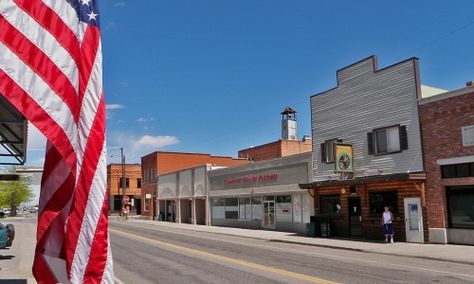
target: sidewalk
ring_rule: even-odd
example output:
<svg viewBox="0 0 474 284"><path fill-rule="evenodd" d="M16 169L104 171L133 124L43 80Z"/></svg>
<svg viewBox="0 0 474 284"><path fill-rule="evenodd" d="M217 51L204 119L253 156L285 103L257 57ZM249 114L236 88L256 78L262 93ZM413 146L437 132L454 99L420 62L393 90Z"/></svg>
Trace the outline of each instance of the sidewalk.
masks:
<svg viewBox="0 0 474 284"><path fill-rule="evenodd" d="M330 238L318 238L301 236L294 233L262 230L255 230L225 227L198 225L143 220L137 219L133 219L128 222L141 223L154 226L168 227L178 229L203 232L264 240L270 242L279 242L330 248L372 253L414 257L470 264L474 264L474 246L461 245L423 244L397 242L393 243L395 244L334 239Z"/></svg>

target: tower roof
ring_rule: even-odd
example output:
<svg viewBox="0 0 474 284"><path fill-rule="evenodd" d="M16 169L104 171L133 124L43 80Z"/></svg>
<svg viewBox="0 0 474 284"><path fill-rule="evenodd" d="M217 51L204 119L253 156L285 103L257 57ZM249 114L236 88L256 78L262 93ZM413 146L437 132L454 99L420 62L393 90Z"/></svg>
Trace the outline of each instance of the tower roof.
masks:
<svg viewBox="0 0 474 284"><path fill-rule="evenodd" d="M287 114L293 114L297 112L292 108L289 106L287 106L281 113L282 115Z"/></svg>

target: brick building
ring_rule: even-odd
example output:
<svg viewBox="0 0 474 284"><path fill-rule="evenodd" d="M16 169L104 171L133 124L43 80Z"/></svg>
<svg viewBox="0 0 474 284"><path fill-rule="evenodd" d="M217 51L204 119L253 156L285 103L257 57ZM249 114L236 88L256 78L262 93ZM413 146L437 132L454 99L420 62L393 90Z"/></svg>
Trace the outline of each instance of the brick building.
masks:
<svg viewBox="0 0 474 284"><path fill-rule="evenodd" d="M141 173L141 166L138 164L125 164L125 194L129 199L131 213L137 214L141 214L141 188L142 184ZM119 213L122 207L122 200L124 192L124 188L122 186L122 164L109 164L107 167L107 188L109 196L109 212L114 213Z"/></svg>
<svg viewBox="0 0 474 284"><path fill-rule="evenodd" d="M303 137L302 141L298 141L297 128L296 111L290 107L286 107L281 114L282 118L281 126L282 130L281 139L273 142L241 150L238 153L238 157L247 159L251 161L260 161L289 156L302 153L311 152L312 150L312 142L311 137L307 136Z"/></svg>
<svg viewBox="0 0 474 284"><path fill-rule="evenodd" d="M429 240L434 243L451 243L474 244L474 87L471 83L464 88L448 92L421 100L419 104L420 121L422 129L423 151L427 179L426 184L426 199L428 212Z"/></svg>
<svg viewBox="0 0 474 284"><path fill-rule="evenodd" d="M207 164L214 166L220 166L224 167L241 165L249 162L245 159L238 159L230 157L214 156L209 154L174 152L158 151L142 157L141 160L142 178L143 182L141 196L142 194L142 215L147 216L151 218L156 217L156 194L157 190L156 177L163 174L174 172L179 170Z"/></svg>

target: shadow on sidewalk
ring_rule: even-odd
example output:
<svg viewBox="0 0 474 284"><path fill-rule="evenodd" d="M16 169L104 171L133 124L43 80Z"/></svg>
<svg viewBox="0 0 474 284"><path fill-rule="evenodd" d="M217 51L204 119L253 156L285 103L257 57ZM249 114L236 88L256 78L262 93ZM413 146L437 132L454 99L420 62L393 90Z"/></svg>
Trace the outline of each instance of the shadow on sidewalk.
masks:
<svg viewBox="0 0 474 284"><path fill-rule="evenodd" d="M10 260L16 257L13 255L0 255L0 260ZM2 283L1 281L0 284Z"/></svg>

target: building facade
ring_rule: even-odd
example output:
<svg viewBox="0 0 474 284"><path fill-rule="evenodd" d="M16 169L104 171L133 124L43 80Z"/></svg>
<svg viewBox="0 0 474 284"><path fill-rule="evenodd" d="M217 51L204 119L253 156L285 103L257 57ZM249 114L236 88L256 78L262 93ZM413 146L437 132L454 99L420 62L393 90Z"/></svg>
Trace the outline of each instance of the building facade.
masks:
<svg viewBox="0 0 474 284"><path fill-rule="evenodd" d="M156 200L157 186L156 177L165 173L169 173L188 168L205 164L209 164L213 166L232 166L241 165L247 163L248 161L244 159L238 159L230 157L214 156L209 154L173 152L158 151L142 157L141 160L143 185L142 186L142 215L150 218L151 219L157 217L157 207Z"/></svg>
<svg viewBox="0 0 474 284"><path fill-rule="evenodd" d="M306 225L314 214L313 200L308 191L299 188L298 183L308 183L311 174L312 152L269 160L250 163L245 165L214 170L209 172L209 193L211 213L211 224L217 226L223 226L258 229L270 229L305 233Z"/></svg>
<svg viewBox="0 0 474 284"><path fill-rule="evenodd" d="M130 213L140 215L142 210L141 203L141 189L142 185L141 168L139 164L124 164L125 173L124 174L122 164L109 164L107 167L107 187L109 195L109 213L120 213L124 204L123 199L124 195L128 197L128 205ZM122 177L125 176L125 183L122 183Z"/></svg>
<svg viewBox="0 0 474 284"><path fill-rule="evenodd" d="M216 167L209 164L199 166L185 169L157 176L157 204L158 220L181 223L186 223L202 225L210 225L209 219L208 194L208 172Z"/></svg>
<svg viewBox="0 0 474 284"><path fill-rule="evenodd" d="M313 152L313 182L300 186L312 191L315 198L315 211L318 222L329 224L328 235L368 239L384 239L381 217L385 206L389 206L394 214L395 240L424 243L426 235L426 218L422 215L426 207L424 191L425 179L417 100L422 97L418 68L418 59L412 58L382 69L378 69L376 57L372 56L337 71L337 87L311 97Z"/></svg>
<svg viewBox="0 0 474 284"><path fill-rule="evenodd" d="M428 212L429 240L433 243L453 243L474 245L474 86L471 84L462 89L447 92L419 101L420 117L422 129L424 161L427 174L426 193Z"/></svg>

